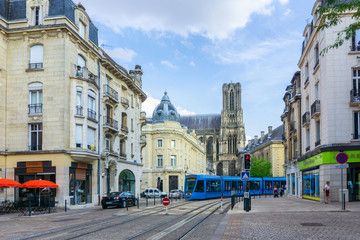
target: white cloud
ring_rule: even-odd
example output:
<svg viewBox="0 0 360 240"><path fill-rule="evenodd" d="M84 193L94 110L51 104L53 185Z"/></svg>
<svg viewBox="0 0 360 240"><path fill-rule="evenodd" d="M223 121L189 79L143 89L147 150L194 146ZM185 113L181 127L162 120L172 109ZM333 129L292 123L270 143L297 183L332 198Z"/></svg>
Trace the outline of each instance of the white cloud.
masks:
<svg viewBox="0 0 360 240"><path fill-rule="evenodd" d="M194 115L197 113L188 110L186 109L181 108L183 107L176 106L176 108L178 112L180 115L181 116L189 116Z"/></svg>
<svg viewBox="0 0 360 240"><path fill-rule="evenodd" d="M235 30L245 27L253 14L271 15L277 3L286 4L289 0L229 0L225 1L213 0L170 0L124 0L120 1L112 0L102 0L100 5L98 0L83 0L82 2L91 17L105 25L112 28L116 32L121 32L121 29L129 28L141 30L147 33L154 31L157 32L171 32L185 37L191 34L200 35L209 38L213 40L230 38Z"/></svg>
<svg viewBox="0 0 360 240"><path fill-rule="evenodd" d="M283 14L284 16L288 16L291 12L291 9L287 9Z"/></svg>
<svg viewBox="0 0 360 240"><path fill-rule="evenodd" d="M129 63L133 61L133 59L137 54L137 53L130 49L124 48L119 48L121 47L109 50L104 51L109 54L113 59L121 61L119 62L121 63L127 62Z"/></svg>
<svg viewBox="0 0 360 240"><path fill-rule="evenodd" d="M166 60L162 60L164 61L161 61L161 65L162 64L174 69L177 69L177 66L174 65L170 62Z"/></svg>
<svg viewBox="0 0 360 240"><path fill-rule="evenodd" d="M195 62L194 61L190 61L189 65L190 63L190 66L194 66L192 67L196 66Z"/></svg>

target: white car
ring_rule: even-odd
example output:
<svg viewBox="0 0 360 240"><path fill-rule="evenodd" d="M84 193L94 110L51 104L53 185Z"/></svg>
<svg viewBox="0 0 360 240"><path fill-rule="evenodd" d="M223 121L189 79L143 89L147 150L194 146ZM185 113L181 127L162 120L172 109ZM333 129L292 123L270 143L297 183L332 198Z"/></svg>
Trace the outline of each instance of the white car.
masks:
<svg viewBox="0 0 360 240"><path fill-rule="evenodd" d="M184 191L178 190L171 190L169 196L170 194L170 198L176 198L180 199L183 198L184 193L182 192Z"/></svg>
<svg viewBox="0 0 360 240"><path fill-rule="evenodd" d="M167 193L165 192L163 192L156 188L146 188L142 194L141 195L141 196L146 197L146 196L150 198L153 197L160 197L158 198L163 197L161 198L167 197Z"/></svg>

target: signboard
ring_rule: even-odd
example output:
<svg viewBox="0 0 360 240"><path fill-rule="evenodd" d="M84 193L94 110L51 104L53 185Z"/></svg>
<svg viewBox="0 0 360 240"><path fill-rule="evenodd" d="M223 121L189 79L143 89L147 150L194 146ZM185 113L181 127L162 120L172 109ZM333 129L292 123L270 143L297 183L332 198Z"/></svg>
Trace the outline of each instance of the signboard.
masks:
<svg viewBox="0 0 360 240"><path fill-rule="evenodd" d="M347 162L349 158L347 154L343 152L341 152L337 154L335 158L336 160L339 164L343 164Z"/></svg>
<svg viewBox="0 0 360 240"><path fill-rule="evenodd" d="M350 167L349 166L349 164L337 164L339 165L335 165L336 170L337 169L342 169Z"/></svg>
<svg viewBox="0 0 360 240"><path fill-rule="evenodd" d="M162 203L165 207L166 206L170 204L170 202L169 198L163 198Z"/></svg>
<svg viewBox="0 0 360 240"><path fill-rule="evenodd" d="M249 198L250 194L249 196L249 192L244 192L244 198Z"/></svg>
<svg viewBox="0 0 360 240"><path fill-rule="evenodd" d="M250 172L241 172L241 180L244 181L249 181L250 179Z"/></svg>

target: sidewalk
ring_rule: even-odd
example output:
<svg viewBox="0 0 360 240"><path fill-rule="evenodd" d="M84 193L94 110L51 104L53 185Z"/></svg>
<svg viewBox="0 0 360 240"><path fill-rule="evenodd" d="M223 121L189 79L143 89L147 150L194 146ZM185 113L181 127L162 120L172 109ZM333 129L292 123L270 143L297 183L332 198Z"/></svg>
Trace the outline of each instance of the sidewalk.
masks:
<svg viewBox="0 0 360 240"><path fill-rule="evenodd" d="M278 198L268 197L267 198L261 197L262 198L251 199L251 211L247 212L243 210L244 206L244 202L237 203L233 210L229 210L217 230L212 240L221 239L317 239L321 236L329 239L357 239L358 235L352 238L354 230L359 235L358 224L355 222L347 222L347 219L360 218L360 202L347 202L345 212L341 208L341 203L335 202L327 204L309 200L289 197ZM337 235L332 235L328 232L319 231L315 230L322 227L328 229L333 223L331 222L341 222L337 225L345 225L336 234L340 235L340 238L336 238ZM305 226L311 226L314 233L308 229L301 230ZM341 230L351 235L350 236L342 235ZM293 236L298 231L300 231L296 237Z"/></svg>

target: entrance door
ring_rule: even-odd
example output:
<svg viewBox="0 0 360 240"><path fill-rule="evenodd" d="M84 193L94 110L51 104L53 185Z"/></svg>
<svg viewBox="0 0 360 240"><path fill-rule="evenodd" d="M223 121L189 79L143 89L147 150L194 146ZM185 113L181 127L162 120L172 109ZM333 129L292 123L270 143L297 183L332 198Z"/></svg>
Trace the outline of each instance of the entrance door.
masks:
<svg viewBox="0 0 360 240"><path fill-rule="evenodd" d="M349 197L349 201L360 201L360 166L355 166L357 167L350 167L348 171L348 183Z"/></svg>
<svg viewBox="0 0 360 240"><path fill-rule="evenodd" d="M169 192L172 190L178 189L178 176L169 176Z"/></svg>

